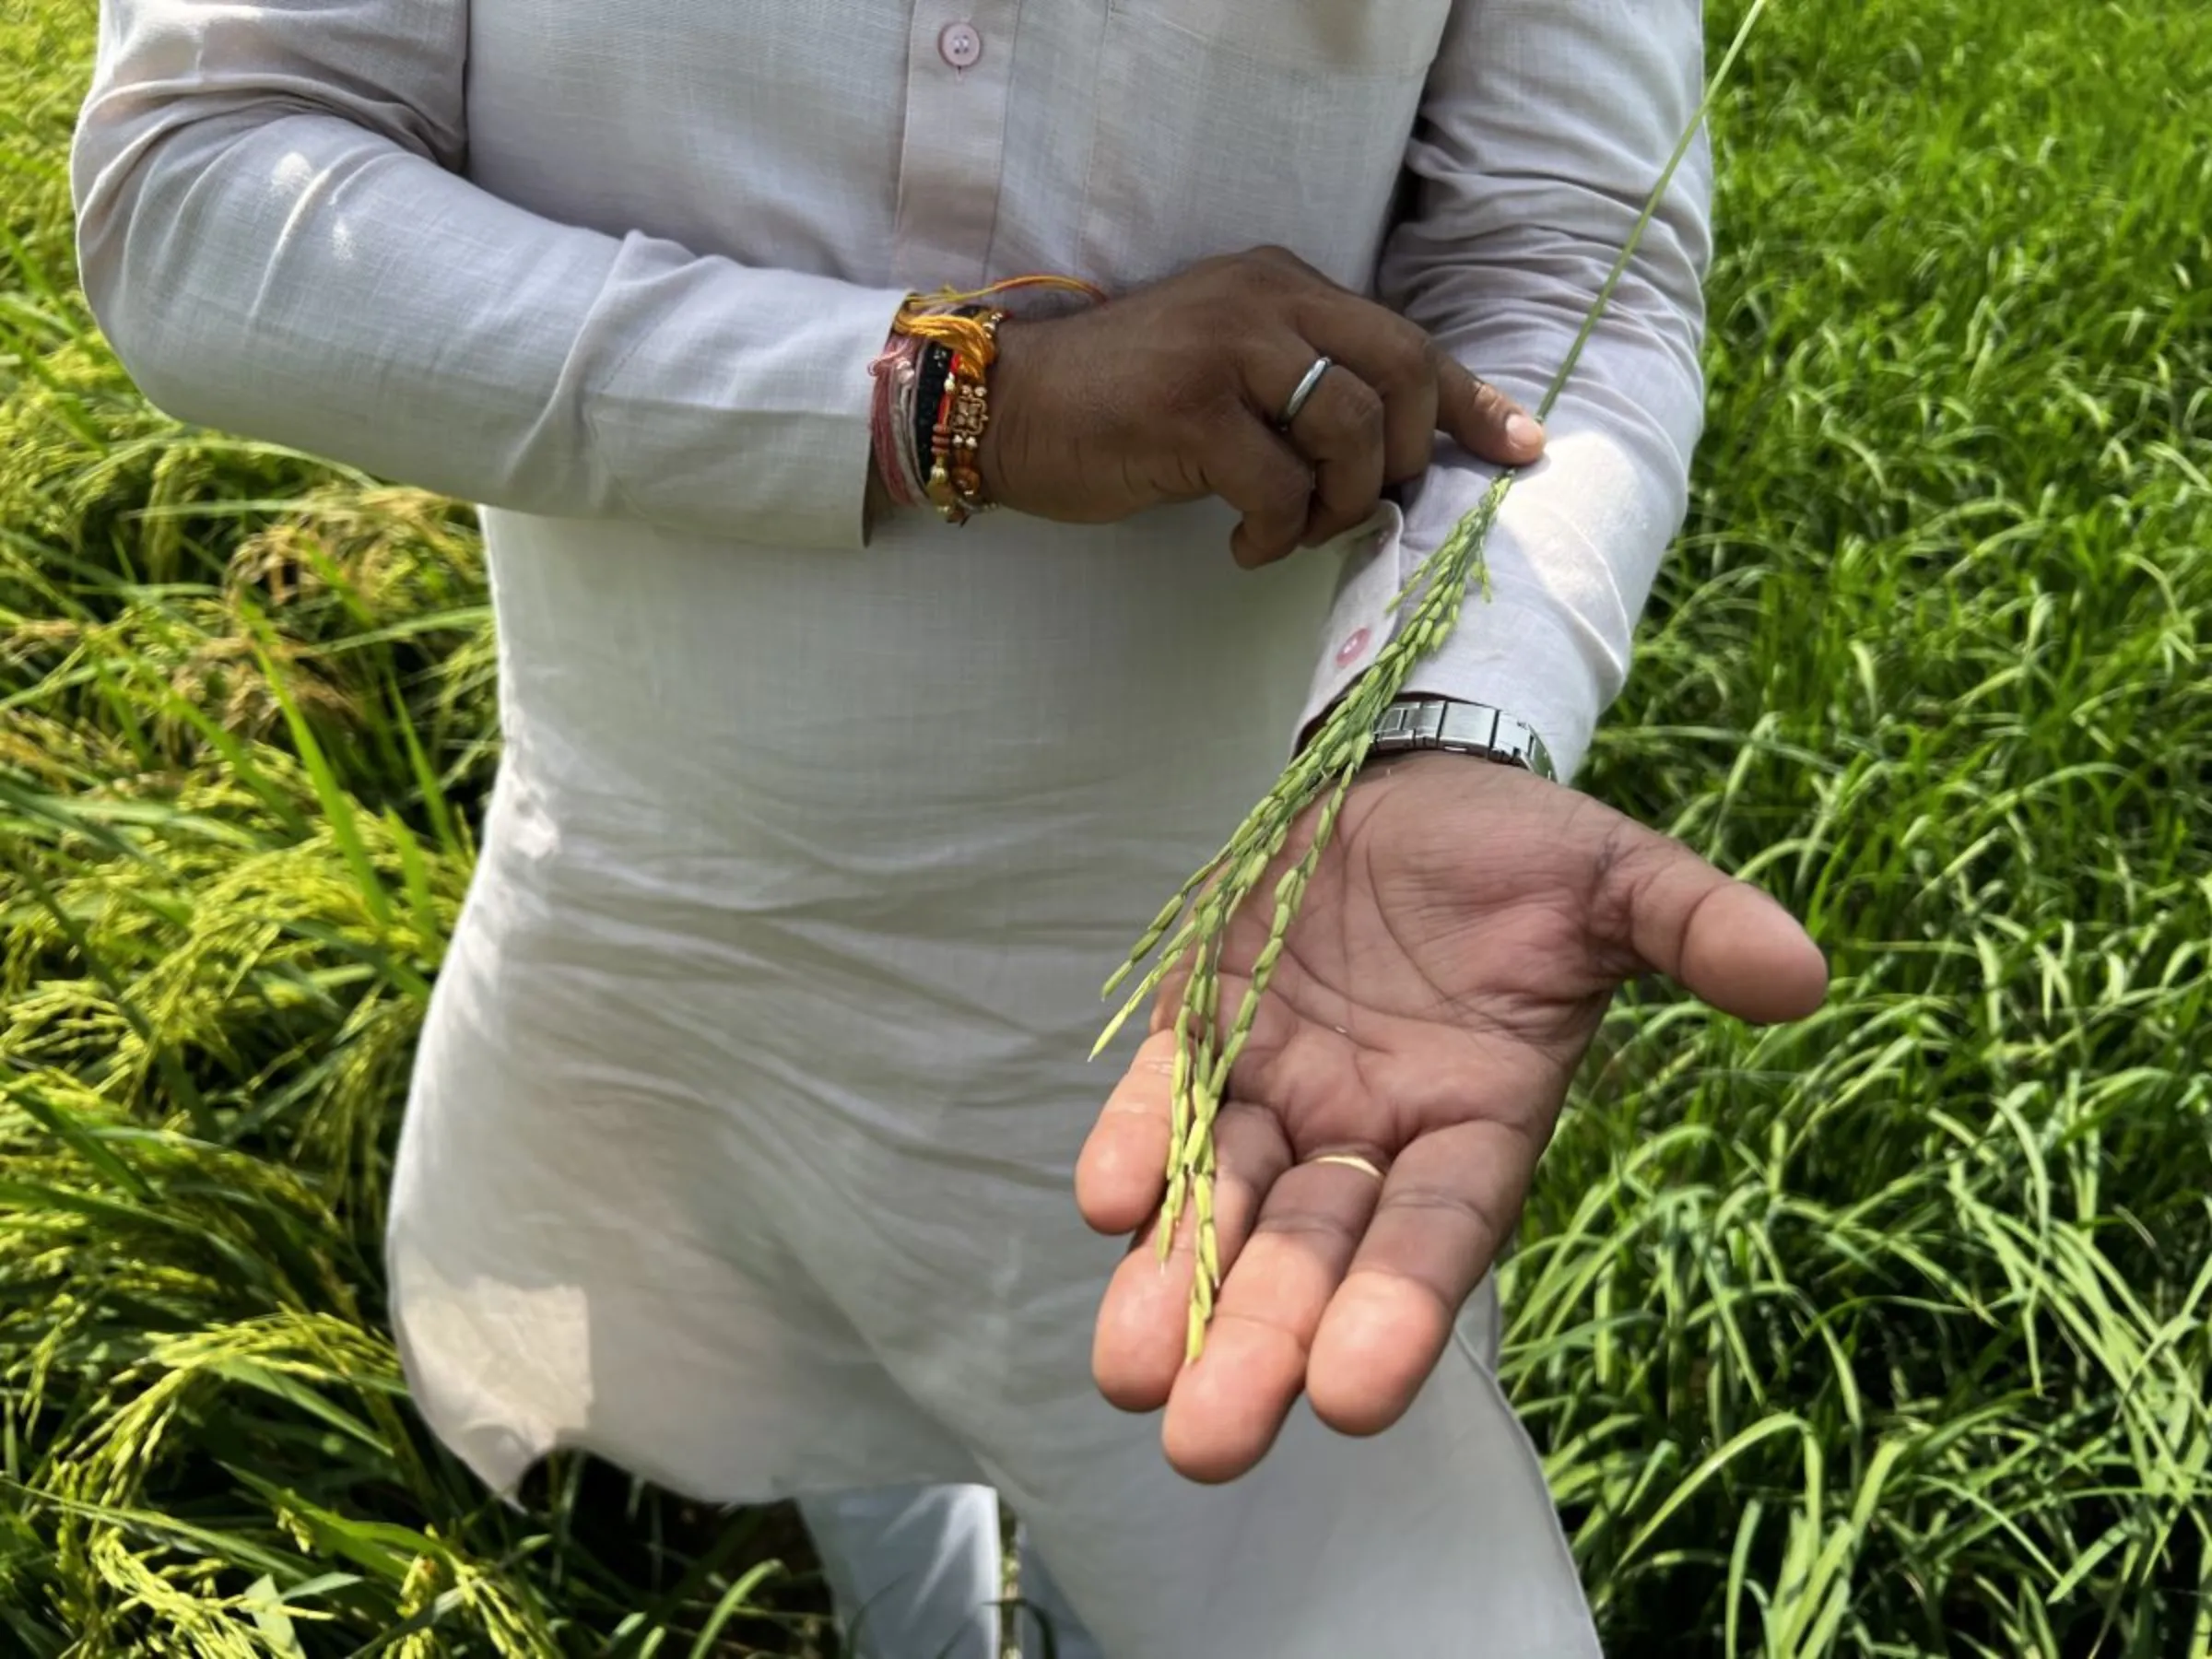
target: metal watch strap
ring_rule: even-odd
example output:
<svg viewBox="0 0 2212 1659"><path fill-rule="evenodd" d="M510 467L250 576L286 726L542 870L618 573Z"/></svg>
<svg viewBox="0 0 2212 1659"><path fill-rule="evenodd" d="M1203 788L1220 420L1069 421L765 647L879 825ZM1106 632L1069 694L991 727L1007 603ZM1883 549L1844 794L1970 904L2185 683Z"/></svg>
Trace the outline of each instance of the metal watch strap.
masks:
<svg viewBox="0 0 2212 1659"><path fill-rule="evenodd" d="M1523 768L1548 781L1556 781L1552 761L1538 734L1524 721L1488 705L1434 698L1406 698L1390 703L1376 724L1371 756L1430 750L1460 753Z"/></svg>

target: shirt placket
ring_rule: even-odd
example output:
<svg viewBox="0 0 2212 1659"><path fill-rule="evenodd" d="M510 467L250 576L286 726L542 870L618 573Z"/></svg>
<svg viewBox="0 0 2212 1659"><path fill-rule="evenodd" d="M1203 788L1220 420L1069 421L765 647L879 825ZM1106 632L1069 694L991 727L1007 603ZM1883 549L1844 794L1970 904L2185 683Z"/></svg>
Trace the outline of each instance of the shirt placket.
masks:
<svg viewBox="0 0 2212 1659"><path fill-rule="evenodd" d="M895 278L918 289L978 287L985 280L1003 176L1006 120L1021 0L915 0L911 35L893 258Z"/></svg>

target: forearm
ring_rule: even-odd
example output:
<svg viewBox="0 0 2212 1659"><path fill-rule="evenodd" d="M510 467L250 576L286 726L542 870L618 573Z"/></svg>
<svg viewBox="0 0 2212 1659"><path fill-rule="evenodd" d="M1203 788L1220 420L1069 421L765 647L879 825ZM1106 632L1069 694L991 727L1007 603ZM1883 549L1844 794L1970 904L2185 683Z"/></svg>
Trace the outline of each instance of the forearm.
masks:
<svg viewBox="0 0 2212 1659"><path fill-rule="evenodd" d="M1422 132L1408 155L1419 185L1413 210L1390 238L1378 283L1380 298L1423 325L1455 357L1532 408L1567 354L1701 93L1701 30L1694 0L1630 9L1589 0L1482 0L1461 6L1442 47ZM1492 598L1469 594L1455 635L1416 669L1407 690L1498 704L1535 724L1565 777L1578 765L1596 720L1626 678L1631 634L1662 555L1683 518L1690 455L1701 424L1701 281L1709 256L1710 160L1701 141L1685 160L1548 419L1546 457L1515 480L1484 548ZM1386 599L1488 488L1495 470L1448 449L1406 498L1395 559L1362 582L1357 562L1329 638L1339 652L1365 628L1380 641L1394 625ZM1315 705L1341 690L1324 656Z"/></svg>
<svg viewBox="0 0 2212 1659"><path fill-rule="evenodd" d="M1593 727L1626 680L1632 636L1661 559L1685 514L1690 458L1702 423L1703 384L1695 356L1701 318L1694 276L1686 268L1664 288L1634 265L1548 417L1546 458L1513 481L1484 548L1489 599L1470 594L1454 634L1415 670L1407 688L1510 707L1542 731L1569 776L1586 749ZM1465 299L1449 296L1450 275L1408 296L1408 311L1438 316L1480 314L1482 323L1438 329L1445 347L1533 407L1570 347L1582 315L1546 315L1594 298L1611 261L1601 248L1569 255L1531 246L1517 257L1507 237L1496 256L1526 262L1482 272ZM1407 547L1433 548L1488 486L1495 471L1455 454L1435 467L1406 501Z"/></svg>
<svg viewBox="0 0 2212 1659"><path fill-rule="evenodd" d="M121 359L154 403L184 419L276 441L455 497L553 516L627 516L780 545L859 546L869 473L867 369L902 295L801 274L748 268L639 233L621 238L552 221L500 200L457 175L457 93L406 86L364 93L355 77L301 60L313 10L289 13L262 39L207 21L223 8L179 6L171 0L110 0L100 67L72 155L84 288ZM406 41L374 57L397 82L429 57L429 41ZM395 7L363 3L349 9L382 22ZM409 22L455 7L407 8Z"/></svg>

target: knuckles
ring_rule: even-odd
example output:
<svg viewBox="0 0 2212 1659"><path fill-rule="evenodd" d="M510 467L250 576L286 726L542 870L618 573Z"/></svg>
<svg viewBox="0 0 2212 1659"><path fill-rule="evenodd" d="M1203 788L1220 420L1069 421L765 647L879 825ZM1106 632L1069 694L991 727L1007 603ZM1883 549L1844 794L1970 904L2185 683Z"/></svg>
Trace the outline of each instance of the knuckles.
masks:
<svg viewBox="0 0 2212 1659"><path fill-rule="evenodd" d="M1309 277L1313 274L1306 263L1288 249L1277 244L1265 244L1247 251L1240 259L1247 268L1277 280L1292 277Z"/></svg>
<svg viewBox="0 0 2212 1659"><path fill-rule="evenodd" d="M1409 453L1401 458L1386 458L1384 476L1386 482L1394 485L1409 483L1425 476L1433 461L1434 444L1432 438L1421 446L1419 453Z"/></svg>
<svg viewBox="0 0 2212 1659"><path fill-rule="evenodd" d="M1394 325L1379 350L1378 377L1394 394L1404 394L1415 388L1436 385L1445 359L1434 342L1418 326L1394 317Z"/></svg>
<svg viewBox="0 0 2212 1659"><path fill-rule="evenodd" d="M1348 375L1331 376L1337 383L1324 410L1329 423L1341 435L1363 445L1380 444L1384 433L1388 407L1382 395L1364 381Z"/></svg>
<svg viewBox="0 0 2212 1659"><path fill-rule="evenodd" d="M1257 297L1277 300L1331 286L1300 256L1285 247L1269 244L1218 256L1202 263L1200 268L1227 290L1224 299L1241 308L1248 308Z"/></svg>

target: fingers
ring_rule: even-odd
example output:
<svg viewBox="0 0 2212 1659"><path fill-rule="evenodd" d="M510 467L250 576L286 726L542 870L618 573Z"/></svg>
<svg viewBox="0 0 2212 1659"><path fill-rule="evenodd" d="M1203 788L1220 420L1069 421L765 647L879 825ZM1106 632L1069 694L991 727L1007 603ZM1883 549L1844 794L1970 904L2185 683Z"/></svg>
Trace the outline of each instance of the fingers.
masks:
<svg viewBox="0 0 2212 1659"><path fill-rule="evenodd" d="M1766 1024L1801 1018L1818 1009L1826 993L1828 973L1824 956L1796 919L1757 888L1725 876L1680 842L1622 818L1612 829L1597 857L1597 888L1588 908L1601 950L1618 959L1612 966L1622 979L1642 971L1665 973L1719 1011Z"/></svg>
<svg viewBox="0 0 2212 1659"><path fill-rule="evenodd" d="M1537 422L1512 399L1440 351L1436 357L1438 400L1437 425L1476 457L1501 465L1522 465L1536 459L1544 448L1544 433Z"/></svg>
<svg viewBox="0 0 2212 1659"><path fill-rule="evenodd" d="M1079 1155L1076 1171L1076 1199L1086 1222L1098 1232L1124 1236L1147 1225L1164 1197L1170 1136L1175 1032L1156 1030L1138 1048L1126 1072L1110 1095Z"/></svg>
<svg viewBox="0 0 2212 1659"><path fill-rule="evenodd" d="M1368 1171L1311 1161L1288 1170L1267 1190L1251 1235L1230 1261L1201 1358L1174 1376L1161 1433L1168 1461L1188 1478L1207 1482L1232 1480L1255 1465L1269 1450L1307 1381L1309 1352L1375 1208L1381 1183Z"/></svg>
<svg viewBox="0 0 2212 1659"><path fill-rule="evenodd" d="M1441 429L1480 458L1505 465L1534 461L1543 449L1542 429L1519 405L1450 357L1417 324L1343 289L1332 289L1299 314L1301 335L1374 389L1385 405L1385 477L1394 483L1418 477L1431 462L1436 433Z"/></svg>
<svg viewBox="0 0 2212 1659"><path fill-rule="evenodd" d="M1313 487L1300 539L1304 546L1320 545L1364 522L1373 512L1385 483L1388 407L1381 395L1364 381L1342 367L1333 367L1324 377L1288 429L1291 441L1313 465Z"/></svg>
<svg viewBox="0 0 2212 1659"><path fill-rule="evenodd" d="M1275 1113L1249 1104L1226 1105L1215 1122L1217 1238L1225 1276L1202 1358L1186 1367L1187 1318L1195 1264L1195 1218L1186 1207L1167 1263L1158 1260L1149 1229L1163 1194L1174 1036L1160 1030L1147 1041L1101 1113L1077 1163L1077 1199L1087 1220L1100 1230L1139 1234L1109 1283L1098 1317L1092 1357L1094 1378L1102 1396L1126 1411L1166 1408L1161 1438L1168 1459L1186 1477L1206 1482L1233 1479L1259 1463L1307 1383L1310 1358L1355 1261L1419 1277L1418 1316L1376 1333L1371 1355L1382 1396L1363 1384L1357 1357L1344 1422L1393 1421L1441 1347L1451 1319L1434 1311L1455 1291L1452 1255L1465 1247L1457 1233L1422 1241L1418 1183L1397 1201L1406 1213L1395 1226L1417 1236L1377 1255L1371 1228L1383 1187L1367 1169L1334 1162L1298 1164ZM1492 1235L1480 1256L1483 1268L1497 1246ZM1381 1147L1364 1147L1360 1155L1382 1162Z"/></svg>
<svg viewBox="0 0 2212 1659"><path fill-rule="evenodd" d="M1332 365L1304 399L1286 429L1295 451L1312 464L1309 511L1299 542L1309 547L1325 542L1360 524L1373 512L1386 485L1419 477L1430 464L1438 429L1446 430L1473 454L1507 465L1534 461L1543 448L1542 429L1508 397L1438 350L1420 329L1364 300L1344 294L1303 336L1287 344L1267 366L1252 371L1254 415L1277 418L1320 354L1333 358ZM1253 524L1248 510L1250 563L1289 550L1265 541L1265 527Z"/></svg>
<svg viewBox="0 0 2212 1659"><path fill-rule="evenodd" d="M1300 336L1368 386L1384 407L1381 428L1382 472L1386 481L1400 482L1418 477L1430 465L1438 428L1438 358L1425 332L1403 317L1345 290L1332 288L1318 292L1296 315Z"/></svg>
<svg viewBox="0 0 2212 1659"><path fill-rule="evenodd" d="M1385 485L1418 478L1428 467L1441 429L1484 457L1512 465L1534 459L1541 445L1513 427L1513 410L1441 353L1418 324L1337 284L1280 248L1213 257L1094 311L1005 325L993 371L993 418L976 457L994 500L1020 511L1067 523L1113 523L1151 505L1230 495L1243 520L1234 541L1240 561L1254 565L1285 556L1302 540L1325 540L1368 516ZM1290 394L1322 355L1340 365L1324 378L1335 383L1295 420L1285 420ZM1289 526L1292 464L1306 471L1295 531ZM1296 446L1277 429L1294 427Z"/></svg>
<svg viewBox="0 0 2212 1659"><path fill-rule="evenodd" d="M1492 1264L1516 1221L1540 1148L1530 1136L1498 1120L1474 1119L1434 1132L1408 1144L1392 1166L1361 1242L1312 1339L1305 1377L1307 1393L1318 1418L1341 1432L1371 1435L1398 1421L1441 1356L1460 1310Z"/></svg>
<svg viewBox="0 0 2212 1659"><path fill-rule="evenodd" d="M1300 454L1281 434L1256 422L1240 422L1226 434L1207 462L1206 482L1210 489L1243 515L1231 537L1231 551L1240 566L1250 569L1278 559L1295 551L1305 533L1316 486L1313 473Z"/></svg>
<svg viewBox="0 0 2212 1659"><path fill-rule="evenodd" d="M1195 1215L1186 1206L1166 1264L1158 1257L1155 1230L1143 1232L1111 1280L1099 1312L1093 1346L1093 1373L1100 1393L1112 1404L1132 1411L1155 1410L1167 1401L1185 1361L1189 1310L1195 1267ZM1219 1167L1215 1188L1216 1239L1226 1262L1241 1249L1265 1194L1289 1163L1289 1150L1275 1116L1249 1105L1230 1105L1216 1117L1215 1142Z"/></svg>

